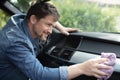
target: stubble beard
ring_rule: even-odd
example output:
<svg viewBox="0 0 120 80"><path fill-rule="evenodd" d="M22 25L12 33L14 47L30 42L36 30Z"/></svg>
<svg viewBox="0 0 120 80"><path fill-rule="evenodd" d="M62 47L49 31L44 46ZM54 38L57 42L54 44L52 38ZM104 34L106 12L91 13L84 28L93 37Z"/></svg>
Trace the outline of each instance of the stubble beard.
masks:
<svg viewBox="0 0 120 80"><path fill-rule="evenodd" d="M42 34L40 36L39 34L39 39L44 43L47 39L48 36L46 36Z"/></svg>

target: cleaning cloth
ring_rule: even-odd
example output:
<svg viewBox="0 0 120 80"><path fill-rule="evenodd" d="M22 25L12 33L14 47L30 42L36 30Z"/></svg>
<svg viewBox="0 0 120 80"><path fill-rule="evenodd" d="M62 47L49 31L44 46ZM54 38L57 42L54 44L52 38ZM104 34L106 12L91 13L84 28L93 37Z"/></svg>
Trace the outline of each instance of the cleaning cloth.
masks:
<svg viewBox="0 0 120 80"><path fill-rule="evenodd" d="M108 58L110 60L107 62L101 63L107 65L114 67L115 66L116 58L116 54L114 53L101 53L101 58ZM114 70L113 69L115 68L113 68L109 70L101 69L101 70L111 75L107 76L104 76L100 79L96 79L99 80L107 80L109 77L110 79L110 77L112 74Z"/></svg>

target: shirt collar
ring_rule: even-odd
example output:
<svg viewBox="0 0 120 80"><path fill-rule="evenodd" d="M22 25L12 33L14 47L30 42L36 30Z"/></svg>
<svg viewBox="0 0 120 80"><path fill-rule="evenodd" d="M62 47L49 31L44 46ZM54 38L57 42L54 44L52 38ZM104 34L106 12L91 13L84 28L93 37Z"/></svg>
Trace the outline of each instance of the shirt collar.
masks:
<svg viewBox="0 0 120 80"><path fill-rule="evenodd" d="M30 30L27 24L27 19L25 18L21 24L21 28L25 34L30 40L32 43L33 44L34 44L34 40L36 39L32 38L32 37L30 33Z"/></svg>

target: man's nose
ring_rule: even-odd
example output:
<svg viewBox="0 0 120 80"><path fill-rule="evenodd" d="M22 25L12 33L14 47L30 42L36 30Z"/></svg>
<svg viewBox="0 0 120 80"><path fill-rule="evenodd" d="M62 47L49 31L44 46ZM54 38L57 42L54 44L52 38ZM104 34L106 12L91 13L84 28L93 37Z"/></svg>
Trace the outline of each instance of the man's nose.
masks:
<svg viewBox="0 0 120 80"><path fill-rule="evenodd" d="M48 30L49 33L52 34L52 31L53 27L50 27Z"/></svg>

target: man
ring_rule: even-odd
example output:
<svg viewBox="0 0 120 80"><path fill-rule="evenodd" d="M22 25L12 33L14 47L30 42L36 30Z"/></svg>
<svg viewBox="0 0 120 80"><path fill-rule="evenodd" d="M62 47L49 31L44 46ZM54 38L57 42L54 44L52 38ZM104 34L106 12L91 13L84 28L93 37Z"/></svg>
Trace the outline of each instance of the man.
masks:
<svg viewBox="0 0 120 80"><path fill-rule="evenodd" d="M28 11L27 15L19 14L12 16L5 26L0 32L0 37L1 35L0 42L0 80L10 80L8 79L15 80L29 80L27 79L36 80L65 80L72 79L80 75L84 75L93 76L99 78L103 77L101 76L110 75L98 69L113 69L109 66L107 66L103 64L99 64L109 60L105 58L101 58L93 59L89 60L81 64L77 64L70 66L62 66L58 68L52 68L44 67L36 57L39 53L40 48L39 50L38 46L42 43L46 41L48 37L52 32L53 26L56 26L56 24L58 25L59 23L57 22L59 18L59 14L55 7L49 3L45 2L43 3L39 2L30 7L30 8ZM72 29L68 29L63 27L57 26L57 28L59 30L63 33L69 31L74 30Z"/></svg>

